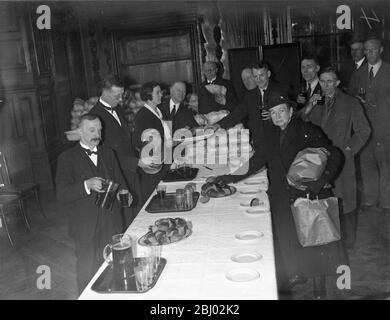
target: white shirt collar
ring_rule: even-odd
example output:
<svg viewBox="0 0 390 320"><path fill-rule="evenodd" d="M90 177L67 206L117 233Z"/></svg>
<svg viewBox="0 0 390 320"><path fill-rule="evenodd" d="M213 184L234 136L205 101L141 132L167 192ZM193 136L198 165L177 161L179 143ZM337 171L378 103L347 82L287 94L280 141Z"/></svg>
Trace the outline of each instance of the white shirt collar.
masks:
<svg viewBox="0 0 390 320"><path fill-rule="evenodd" d="M177 112L180 106L180 103L176 103L176 105L171 98L169 103L170 111L171 113L173 109L174 104L176 107L176 112Z"/></svg>
<svg viewBox="0 0 390 320"><path fill-rule="evenodd" d="M217 79L216 78L215 76L213 79L209 81L210 80L205 79L207 80L207 83L213 82Z"/></svg>
<svg viewBox="0 0 390 320"><path fill-rule="evenodd" d="M360 67L365 59L365 57L364 57L357 62L354 63L357 64L357 68L361 68Z"/></svg>
<svg viewBox="0 0 390 320"><path fill-rule="evenodd" d="M154 108L150 106L146 103L144 103L144 107L145 107L151 112L158 118L161 120L162 120L162 114L159 108Z"/></svg>
<svg viewBox="0 0 390 320"><path fill-rule="evenodd" d="M144 107L148 109L151 112L161 121L163 128L166 141L170 141L172 140L172 136L171 131L166 121L163 120L162 114L159 108L155 108L157 109L155 110L150 106L148 104L144 103Z"/></svg>
<svg viewBox="0 0 390 320"><path fill-rule="evenodd" d="M373 71L374 75L375 76L382 64L382 60L380 60L374 65L372 65L368 63L368 72L370 71L371 67L373 67Z"/></svg>
<svg viewBox="0 0 390 320"><path fill-rule="evenodd" d="M114 108L106 102L104 101L100 98L99 97L99 102L105 106L109 108Z"/></svg>
<svg viewBox="0 0 390 320"><path fill-rule="evenodd" d="M80 144L82 148L91 150L91 151L97 152L97 147L96 145L93 149L89 149L91 148L89 147L88 146L84 144L80 141Z"/></svg>
<svg viewBox="0 0 390 320"><path fill-rule="evenodd" d="M311 82L310 81L311 91L312 93L313 91L316 87L319 81L319 79L317 78Z"/></svg>

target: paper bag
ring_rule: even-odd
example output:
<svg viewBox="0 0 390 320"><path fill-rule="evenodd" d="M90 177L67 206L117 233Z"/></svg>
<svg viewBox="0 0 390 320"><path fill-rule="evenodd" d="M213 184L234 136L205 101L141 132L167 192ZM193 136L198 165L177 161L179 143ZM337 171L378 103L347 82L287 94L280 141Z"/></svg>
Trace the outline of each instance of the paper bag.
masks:
<svg viewBox="0 0 390 320"><path fill-rule="evenodd" d="M299 242L303 247L323 245L341 239L340 230L338 199L334 197L324 199L313 200L302 198L298 198L291 207L298 237Z"/></svg>
<svg viewBox="0 0 390 320"><path fill-rule="evenodd" d="M322 174L326 166L327 162L328 151L324 148L306 148L298 153L295 158L288 171L287 178L289 185L301 190L305 190L307 188L303 186L304 182L316 181Z"/></svg>

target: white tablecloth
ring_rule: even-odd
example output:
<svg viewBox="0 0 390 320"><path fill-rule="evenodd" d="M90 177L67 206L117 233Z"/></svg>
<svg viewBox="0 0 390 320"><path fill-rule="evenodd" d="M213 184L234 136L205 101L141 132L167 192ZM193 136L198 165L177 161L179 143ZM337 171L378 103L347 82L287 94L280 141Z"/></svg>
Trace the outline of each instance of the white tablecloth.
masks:
<svg viewBox="0 0 390 320"><path fill-rule="evenodd" d="M165 217L180 217L191 221L193 226L192 233L189 237L181 241L163 247L162 256L167 259L167 263L155 287L146 293L138 294L127 293L115 294L103 294L92 291L91 286L108 264L103 264L82 294L78 299L153 299L157 300L216 299L236 300L243 299L277 299L277 292L270 211L258 214L248 214L245 207L239 205L243 202L248 202L253 196L244 195L239 192L243 190L253 189L255 185L240 183L233 185L238 189L234 195L222 198L211 198L209 202L204 204L198 201L196 208L188 212L149 214L143 208L126 232L138 236L144 235L152 224L158 219ZM260 277L254 280L246 282L235 282L227 279L226 275L230 272L241 268L250 268L260 273ZM249 263L238 263L231 260L233 253L258 252L263 256L260 260ZM201 188L206 176L223 174L227 168L220 168L212 170L201 167L197 177L194 181L197 185L197 192ZM255 242L236 239L235 235L246 231L259 231L264 235ZM263 182L258 189L263 189L267 184L266 172L264 171L248 179ZM179 183L166 183L168 193L179 187L183 187L187 182ZM265 191L260 191L256 196L260 198L268 205L268 199Z"/></svg>

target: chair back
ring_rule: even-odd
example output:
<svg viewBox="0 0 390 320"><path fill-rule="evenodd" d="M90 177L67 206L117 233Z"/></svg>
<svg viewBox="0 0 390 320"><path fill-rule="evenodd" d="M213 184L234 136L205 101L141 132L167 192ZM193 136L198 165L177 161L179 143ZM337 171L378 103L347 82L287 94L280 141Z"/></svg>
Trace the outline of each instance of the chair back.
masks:
<svg viewBox="0 0 390 320"><path fill-rule="evenodd" d="M7 177L6 170L4 160L3 152L0 151L0 191L1 189L1 188L11 183L10 182L8 179L8 175Z"/></svg>
<svg viewBox="0 0 390 320"><path fill-rule="evenodd" d="M0 170L2 179L4 179L4 184L6 185L10 184L17 185L24 183L30 182L34 182L30 149L27 140L23 138L12 138L7 140L7 141L1 148L0 162L1 166Z"/></svg>

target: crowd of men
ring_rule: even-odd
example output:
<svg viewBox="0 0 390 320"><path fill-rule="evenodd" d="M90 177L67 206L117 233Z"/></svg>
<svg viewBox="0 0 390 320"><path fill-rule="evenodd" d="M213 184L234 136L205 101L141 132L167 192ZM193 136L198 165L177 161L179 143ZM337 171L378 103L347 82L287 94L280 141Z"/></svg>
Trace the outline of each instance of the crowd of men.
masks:
<svg viewBox="0 0 390 320"><path fill-rule="evenodd" d="M197 89L197 108L188 108L184 103L186 95L185 83L178 81L171 85L169 98L162 101L161 86L157 83L145 83L141 89L141 97L145 104L136 116L134 133L130 129L119 106L124 90L123 82L114 77L107 77L102 83L102 93L98 102L88 114L81 117L79 128L80 142L59 157L57 175L57 198L73 207L68 223L76 245L78 284L81 292L102 262L102 250L114 233L124 232L137 214L167 169L167 164L147 161L141 157L142 148L146 142L142 133L147 129L155 129L165 143L175 130L186 127L191 128L198 126L195 109L200 115L227 109L230 114L209 128L216 130L220 128L227 129L241 122L249 129L256 155L263 153L265 141L270 138L265 128L272 128L278 120L274 108L284 104L286 96L292 97L288 87L273 81L269 65L263 61L242 70L242 81L247 90L242 100L238 101L231 82L217 75L217 64L210 61L203 65L205 80ZM294 101L290 98L286 104L293 111L290 117L300 119L298 123L310 122L320 128L335 147L343 153L344 161L334 182L334 193L340 200L340 214L344 245L351 249L355 243L358 206L356 170L360 167L363 189L361 202L363 209L378 207L386 214L390 213L390 111L390 66L380 59L383 49L380 39L368 39L364 41L357 40L351 43L351 65L341 70L342 78L336 69L320 65L316 57L308 55L301 60L302 85L294 91ZM94 202L96 194L102 191L102 179L110 179L121 183L121 188L130 190L134 202L128 209L115 205L113 211L97 207ZM300 283L299 277L289 277L290 284ZM319 193L325 185L308 186ZM248 175L258 166L252 162L249 167ZM285 136L280 134L280 147ZM360 155L360 162L356 162L356 155ZM288 108L279 112L288 114Z"/></svg>

